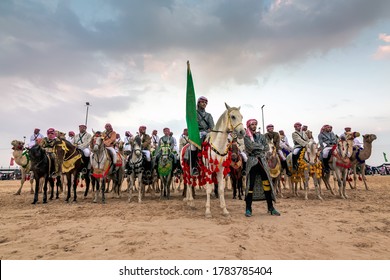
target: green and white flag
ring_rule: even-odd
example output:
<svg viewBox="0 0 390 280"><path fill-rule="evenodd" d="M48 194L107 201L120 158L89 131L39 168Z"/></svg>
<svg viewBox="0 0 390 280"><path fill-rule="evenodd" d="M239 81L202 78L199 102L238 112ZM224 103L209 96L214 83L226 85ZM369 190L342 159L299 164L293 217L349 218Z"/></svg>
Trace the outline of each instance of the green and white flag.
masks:
<svg viewBox="0 0 390 280"><path fill-rule="evenodd" d="M200 149L201 147L201 143L199 129L197 119L196 102L195 93L189 61L187 61L187 77L186 100L186 121L188 130L188 134L189 142L194 145Z"/></svg>
<svg viewBox="0 0 390 280"><path fill-rule="evenodd" d="M384 151L383 154L385 162L388 162L386 155L386 153Z"/></svg>

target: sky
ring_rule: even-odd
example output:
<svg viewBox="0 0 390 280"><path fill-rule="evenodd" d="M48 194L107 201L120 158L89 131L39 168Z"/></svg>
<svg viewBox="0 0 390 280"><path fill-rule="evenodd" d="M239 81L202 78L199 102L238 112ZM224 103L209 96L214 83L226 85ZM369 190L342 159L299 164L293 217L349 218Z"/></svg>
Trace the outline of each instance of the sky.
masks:
<svg viewBox="0 0 390 280"><path fill-rule="evenodd" d="M225 101L229 106L240 107L244 123L249 119L256 118L261 126L273 123L276 131L283 129L292 143L293 123L298 121L309 126L316 138L323 124L330 124L339 136L347 125L362 134L372 133L377 135L372 154L366 164L379 165L384 162L383 152L390 156L390 0L347 0L341 1L319 0L249 0L245 1L169 0L114 0L24 1L0 0L0 92L1 108L0 166L8 168L12 154L10 142L15 139L28 141L35 128L40 128L43 135L50 126L63 132L78 131L78 125L87 122L88 131L104 130L104 125L109 122L121 136L128 130L135 135L140 125L145 125L149 134L156 128L161 137L163 127L169 127L178 139L185 127L186 61L190 61L196 96L206 96L209 101L206 111L212 114L215 122L225 110Z"/></svg>

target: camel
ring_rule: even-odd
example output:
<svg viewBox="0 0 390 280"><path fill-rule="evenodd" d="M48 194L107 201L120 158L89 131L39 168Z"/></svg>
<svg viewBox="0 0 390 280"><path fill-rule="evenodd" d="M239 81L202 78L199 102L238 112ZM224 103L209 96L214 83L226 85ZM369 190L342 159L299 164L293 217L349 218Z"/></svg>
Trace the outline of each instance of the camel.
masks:
<svg viewBox="0 0 390 280"><path fill-rule="evenodd" d="M371 155L372 151L372 142L377 139L376 135L374 134L366 134L364 135L363 136L363 140L364 148L362 149L358 147L354 147L353 152L350 158L352 164L351 168L353 172L353 179L354 183L352 188L356 190L357 172L357 166L361 167L360 168L360 174L364 183L366 190L368 190L368 186L366 181L365 170L366 165L365 162Z"/></svg>
<svg viewBox="0 0 390 280"><path fill-rule="evenodd" d="M24 147L24 142L16 140L13 140L11 143L13 151L13 157L17 165L18 164L21 168L21 184L18 190L15 194L16 195L20 195L21 193L22 188L25 182L28 175L30 174L29 179L31 185L31 189L29 193L34 194L33 183L34 178L31 172L31 162L28 156L28 152ZM41 185L40 190L42 190L42 184L39 185Z"/></svg>

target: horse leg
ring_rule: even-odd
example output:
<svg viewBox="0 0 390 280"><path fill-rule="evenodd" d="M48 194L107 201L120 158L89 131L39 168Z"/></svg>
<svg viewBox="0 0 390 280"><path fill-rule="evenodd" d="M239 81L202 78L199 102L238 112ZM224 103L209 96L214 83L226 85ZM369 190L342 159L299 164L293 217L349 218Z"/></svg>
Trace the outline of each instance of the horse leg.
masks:
<svg viewBox="0 0 390 280"><path fill-rule="evenodd" d="M69 202L69 200L71 196L71 180L72 182L71 174L67 173L69 174L66 174L66 178L67 184L66 182L67 188L67 196L65 200L67 202Z"/></svg>
<svg viewBox="0 0 390 280"><path fill-rule="evenodd" d="M323 201L323 198L321 196L320 179L321 178L318 178L316 173L312 176L313 178L313 180L314 184L317 197L319 199L322 201Z"/></svg>
<svg viewBox="0 0 390 280"><path fill-rule="evenodd" d="M238 194L239 200L242 200L242 196L244 195L243 192L243 177L241 177L237 179L237 184Z"/></svg>
<svg viewBox="0 0 390 280"><path fill-rule="evenodd" d="M309 181L309 172L307 169L304 173L304 183L303 181L304 185L305 195L305 200L308 200Z"/></svg>
<svg viewBox="0 0 390 280"><path fill-rule="evenodd" d="M206 190L206 198L207 196L206 203L206 207L205 216L206 218L210 218L212 217L210 207L210 199L211 193L213 189L214 184L207 183Z"/></svg>
<svg viewBox="0 0 390 280"><path fill-rule="evenodd" d="M225 181L223 177L223 175L220 171L220 173L217 173L218 186L218 190L220 202L220 206L222 210L224 216L229 216L229 213L226 207L225 196L224 198Z"/></svg>
<svg viewBox="0 0 390 280"><path fill-rule="evenodd" d="M138 191L138 202L141 203L142 203L142 195L144 195L145 191L145 186L142 181L142 174L141 172L138 176L138 186L139 184Z"/></svg>
<svg viewBox="0 0 390 280"><path fill-rule="evenodd" d="M77 179L76 181L77 172L74 176L73 183L73 196L74 194L73 202L77 202Z"/></svg>
<svg viewBox="0 0 390 280"><path fill-rule="evenodd" d="M86 174L85 175L85 179L86 187L83 198L85 199L87 197L91 181L90 174L90 170L88 169Z"/></svg>
<svg viewBox="0 0 390 280"><path fill-rule="evenodd" d="M168 182L167 197L168 201L170 198L170 189L169 185L170 186L172 182L172 174L171 172L168 176L167 180Z"/></svg>
<svg viewBox="0 0 390 280"><path fill-rule="evenodd" d="M43 196L43 202L44 204L47 203L47 191L48 187L47 189L48 177L49 176L48 174L45 178L44 188L43 191L44 191Z"/></svg>
<svg viewBox="0 0 390 280"><path fill-rule="evenodd" d="M135 182L134 181L134 176L135 175L131 174L129 176L128 174L127 181L127 202L129 202L130 204L132 193L133 195L133 186Z"/></svg>
<svg viewBox="0 0 390 280"><path fill-rule="evenodd" d="M237 193L237 187L238 189L237 185L238 181L237 183L237 179L232 173L231 177L233 192L233 199L236 199Z"/></svg>
<svg viewBox="0 0 390 280"><path fill-rule="evenodd" d="M95 203L97 203L99 194L100 186L100 179L95 178L94 181L95 179L95 184L94 182L93 186L95 189L95 197L93 201Z"/></svg>
<svg viewBox="0 0 390 280"><path fill-rule="evenodd" d="M34 199L32 203L32 204L36 204L38 201L38 196L39 190L40 180L38 179L36 179L35 186Z"/></svg>
<svg viewBox="0 0 390 280"><path fill-rule="evenodd" d="M162 185L161 189L160 190L160 199L161 201L166 194L165 189L165 177L161 176L160 178Z"/></svg>
<svg viewBox="0 0 390 280"><path fill-rule="evenodd" d="M342 179L344 180L342 180L343 186L343 194L346 199L349 197L346 194L346 184L348 173L348 169L344 169L342 175L343 175Z"/></svg>

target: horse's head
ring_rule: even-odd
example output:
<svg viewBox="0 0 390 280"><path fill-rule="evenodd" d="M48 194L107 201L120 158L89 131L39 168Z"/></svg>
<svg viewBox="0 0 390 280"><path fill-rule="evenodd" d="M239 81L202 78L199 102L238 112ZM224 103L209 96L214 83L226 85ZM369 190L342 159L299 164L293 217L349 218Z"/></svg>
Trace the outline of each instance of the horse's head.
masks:
<svg viewBox="0 0 390 280"><path fill-rule="evenodd" d="M344 139L345 138L341 138L338 140L337 147L337 151L341 159L342 158L346 158L350 156L348 155L352 155L353 144L353 140L349 139L350 138Z"/></svg>
<svg viewBox="0 0 390 280"><path fill-rule="evenodd" d="M13 151L14 150L23 150L24 148L24 142L17 140L13 140L11 143Z"/></svg>
<svg viewBox="0 0 390 280"><path fill-rule="evenodd" d="M104 148L104 143L103 139L104 140L103 136L97 136L95 135L92 140L93 148L94 153L96 153L100 151Z"/></svg>
<svg viewBox="0 0 390 280"><path fill-rule="evenodd" d="M45 155L45 150L39 145L34 145L34 146L30 148L29 153L28 151L30 159L34 162L38 162L38 161L42 160Z"/></svg>
<svg viewBox="0 0 390 280"><path fill-rule="evenodd" d="M306 148L305 157L309 164L312 165L316 164L318 160L318 144L311 138L309 142L306 146Z"/></svg>
<svg viewBox="0 0 390 280"><path fill-rule="evenodd" d="M237 107L231 107L225 103L225 105L227 109L227 123L228 125L227 130L232 132L234 138L236 137L242 139L245 135L245 130L242 121L243 117L240 112L240 107L236 108Z"/></svg>
<svg viewBox="0 0 390 280"><path fill-rule="evenodd" d="M142 156L142 145L141 138L137 135L134 139L131 144L132 148L133 155L137 157L138 158Z"/></svg>
<svg viewBox="0 0 390 280"><path fill-rule="evenodd" d="M118 145L118 149L121 153L123 151L124 147L124 141L119 141Z"/></svg>

